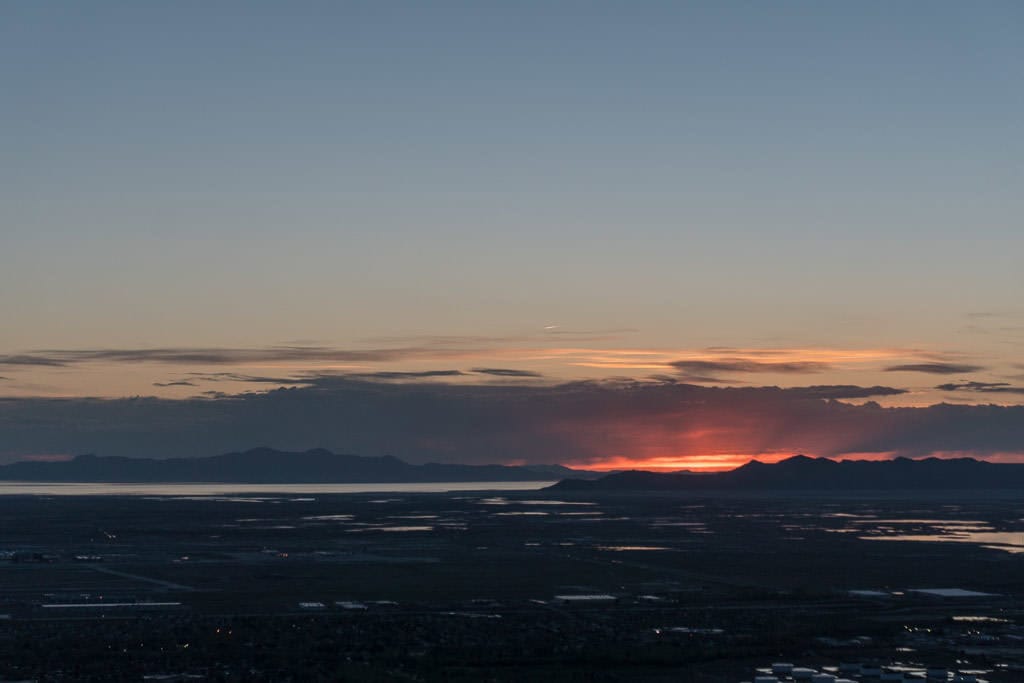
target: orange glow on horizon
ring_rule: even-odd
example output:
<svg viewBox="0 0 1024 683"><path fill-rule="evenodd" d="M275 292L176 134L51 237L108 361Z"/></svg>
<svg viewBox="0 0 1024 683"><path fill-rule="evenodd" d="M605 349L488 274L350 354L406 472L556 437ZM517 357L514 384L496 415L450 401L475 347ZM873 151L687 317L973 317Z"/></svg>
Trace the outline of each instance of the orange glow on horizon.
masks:
<svg viewBox="0 0 1024 683"><path fill-rule="evenodd" d="M566 467L603 472L622 470L641 470L657 472L669 472L687 470L698 472L719 472L730 471L744 465L754 459L766 464L774 464L792 457L797 453L782 453L738 454L713 454L686 456L669 456L634 459L617 456L594 462L584 462L564 463ZM970 458L996 463L1009 463L1024 464L1024 453L1002 453L982 454L967 452L954 451L933 453L914 459L933 458L945 459ZM864 452L848 453L832 456L817 456L806 454L812 457L825 457L838 461L886 461L901 456L897 451L884 452Z"/></svg>
<svg viewBox="0 0 1024 683"><path fill-rule="evenodd" d="M771 453L769 454L716 454L685 456L670 456L635 459L618 456L591 463L586 462L567 464L568 467L598 471L629 470L629 469L668 472L682 470L705 472L728 471L741 466L754 459L767 463L775 463L793 456L793 453Z"/></svg>

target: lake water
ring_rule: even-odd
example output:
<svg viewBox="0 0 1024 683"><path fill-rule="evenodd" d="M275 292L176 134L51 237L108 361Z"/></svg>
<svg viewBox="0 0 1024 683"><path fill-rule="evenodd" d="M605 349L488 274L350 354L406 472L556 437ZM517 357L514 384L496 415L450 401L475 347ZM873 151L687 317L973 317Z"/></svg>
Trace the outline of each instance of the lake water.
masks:
<svg viewBox="0 0 1024 683"><path fill-rule="evenodd" d="M837 514L829 516L833 519L842 519L845 523L842 528L826 528L829 532L857 534L858 539L872 541L912 542L967 543L1015 554L1024 553L1024 529L997 529L994 524L984 520L919 517L887 518L874 515Z"/></svg>
<svg viewBox="0 0 1024 683"><path fill-rule="evenodd" d="M36 482L0 482L0 495L69 496L178 496L199 497L244 494L347 494L370 493L438 493L454 491L525 491L538 490L554 484L554 481L500 482L484 482L402 483L306 484L190 483L58 483Z"/></svg>

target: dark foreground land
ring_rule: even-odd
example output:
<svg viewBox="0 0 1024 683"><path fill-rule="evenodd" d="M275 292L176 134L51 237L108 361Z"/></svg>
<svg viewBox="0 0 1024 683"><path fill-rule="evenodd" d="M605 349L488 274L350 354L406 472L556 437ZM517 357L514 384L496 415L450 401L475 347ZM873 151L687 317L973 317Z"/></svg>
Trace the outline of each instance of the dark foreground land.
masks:
<svg viewBox="0 0 1024 683"><path fill-rule="evenodd" d="M0 498L0 680L451 681L752 681L754 667L781 660L816 666L856 661L976 670L987 681L1024 681L1024 499L1010 494L775 494L638 494L529 492L522 493L271 496L258 498L12 497ZM978 593L942 597L912 590L956 587Z"/></svg>

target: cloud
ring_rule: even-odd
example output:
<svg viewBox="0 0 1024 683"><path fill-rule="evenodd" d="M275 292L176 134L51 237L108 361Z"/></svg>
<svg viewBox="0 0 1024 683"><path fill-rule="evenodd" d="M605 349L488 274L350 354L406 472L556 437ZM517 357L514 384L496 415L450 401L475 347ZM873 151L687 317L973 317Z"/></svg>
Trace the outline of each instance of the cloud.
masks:
<svg viewBox="0 0 1024 683"><path fill-rule="evenodd" d="M213 390L209 390L201 392L201 396L211 399L229 399L234 397L236 395L228 394L229 393Z"/></svg>
<svg viewBox="0 0 1024 683"><path fill-rule="evenodd" d="M286 386L291 385L308 385L312 379L318 377L320 373L301 373L296 377L276 376L262 376L231 372L218 372L214 373L187 373L197 381L212 382L231 382L265 384L269 384Z"/></svg>
<svg viewBox="0 0 1024 683"><path fill-rule="evenodd" d="M763 361L744 358L728 358L719 360L678 360L667 364L678 372L680 376L687 380L701 382L722 382L721 373L768 373L791 374L817 373L829 370L832 366L828 363L815 361Z"/></svg>
<svg viewBox="0 0 1024 683"><path fill-rule="evenodd" d="M279 385L284 386L310 386L334 378L348 378L371 381L375 380L392 381L406 381L422 379L466 376L464 372L454 369L410 371L387 371L352 373L334 373L300 372L292 376L264 376L230 372L206 373L190 373L189 376L201 381L210 382L230 382Z"/></svg>
<svg viewBox="0 0 1024 683"><path fill-rule="evenodd" d="M619 339L624 336L639 331L628 327L582 330L567 329L556 325L546 327L540 332L529 334L503 335L426 335L380 336L364 338L363 342L371 344L396 344L416 346L487 346L558 341L562 342L571 341L577 342L608 341Z"/></svg>
<svg viewBox="0 0 1024 683"><path fill-rule="evenodd" d="M185 380L175 380L177 381L161 382L154 382L152 386L159 387L167 387L182 386L193 387L198 386L193 382Z"/></svg>
<svg viewBox="0 0 1024 683"><path fill-rule="evenodd" d="M633 376L646 373L673 374L682 381L723 385L751 383L749 378L760 374L803 375L838 370L875 369L881 363L898 364L890 367L935 371L940 367L954 367L948 355L907 348L841 348L809 347L764 348L711 347L698 349L636 348L598 348L550 343L581 339L595 331L550 330L545 333L512 337L465 336L378 338L375 348L344 348L322 345L292 344L253 348L223 347L98 348L37 350L0 357L0 363L53 367L73 367L84 364L152 364L175 365L188 370L187 381L234 382L284 386L307 386L322 373L350 372L352 377L385 381L414 381L429 377L457 379L467 371L418 371L411 373L401 369L400 364L449 366L464 362L478 366L468 373L511 379L537 379L557 373L559 367L573 375L622 373ZM259 366L276 368L271 375L251 371ZM529 369L508 369L505 364L530 364Z"/></svg>
<svg viewBox="0 0 1024 683"><path fill-rule="evenodd" d="M966 314L966 317L974 319L995 318L1012 318L1024 316L1024 310L1020 310L1004 309L1005 310L989 311L980 311L970 312Z"/></svg>
<svg viewBox="0 0 1024 683"><path fill-rule="evenodd" d="M949 383L936 386L935 388L944 391L952 392L957 391L970 391L986 393L1024 394L1024 387L1014 386L1009 383L1003 382L988 382L966 381L957 383Z"/></svg>
<svg viewBox="0 0 1024 683"><path fill-rule="evenodd" d="M582 346L551 346L552 341L582 341L575 338L565 339L556 334L512 337L462 336L377 338L378 346L369 348L347 348L319 345L284 345L250 348L228 347L185 347L62 349L37 350L0 357L0 364L62 367L82 363L150 363L204 365L228 365L277 364L300 365L388 363L411 361L485 358L561 361L572 365L594 367L644 367L668 369L675 363L677 371L739 373L789 373L821 372L837 366L873 364L879 362L925 362L950 360L941 355L913 349L761 348L712 347L700 349L628 348L597 348Z"/></svg>
<svg viewBox="0 0 1024 683"><path fill-rule="evenodd" d="M343 376L355 378L374 380L412 380L429 378L450 377L456 377L466 374L458 370L430 370L426 371L383 371L367 373L349 373Z"/></svg>
<svg viewBox="0 0 1024 683"><path fill-rule="evenodd" d="M885 368L885 372L914 372L943 375L973 373L984 369L983 367L974 365L949 363L915 363L890 366Z"/></svg>
<svg viewBox="0 0 1024 683"><path fill-rule="evenodd" d="M16 356L0 356L0 363L29 365L62 366L86 362L125 362L129 363L152 362L173 364L240 365L249 363L326 361L331 362L376 362L395 361L425 355L433 356L466 352L464 350L415 347L379 349L346 349L318 346L277 346L261 348L195 348L181 347L122 349L84 349L44 350Z"/></svg>
<svg viewBox="0 0 1024 683"><path fill-rule="evenodd" d="M540 378L544 376L540 373L531 371L502 368L471 368L472 373L488 375L499 377L518 378Z"/></svg>
<svg viewBox="0 0 1024 683"><path fill-rule="evenodd" d="M323 346L276 346L256 348L199 347L73 349L49 349L11 355L0 355L0 365L63 367L84 363L153 363L195 365L234 365L241 366L255 364L321 364L384 363L414 360L475 358L495 350L494 339L484 338L453 337L449 338L432 338L415 345L358 349Z"/></svg>
<svg viewBox="0 0 1024 683"><path fill-rule="evenodd" d="M412 381L424 379L465 377L468 373L455 369L441 369L418 371L389 371L336 373L300 372L292 376L264 376L230 372L204 373L189 373L196 381L217 382L232 382L279 385L284 386L310 386L318 382L340 377L372 381ZM525 377L533 378L543 376L538 373L526 371L496 368L473 368L472 373L506 377ZM175 386L169 383L155 386Z"/></svg>
<svg viewBox="0 0 1024 683"><path fill-rule="evenodd" d="M845 386L775 387L711 387L675 382L619 380L539 384L396 382L341 376L310 377L308 385L232 395L216 392L183 401L157 398L85 399L18 398L0 400L0 460L28 454L93 452L103 455L166 457L208 455L262 445L291 450L319 447L366 455L392 454L414 462L477 462L582 463L626 459L633 462L670 457L682 461L710 456L740 459L757 455L800 452L816 455L868 454L917 456L954 451L982 456L1024 452L1024 406L937 405L924 408L884 408L870 401L858 406L842 400L900 393L898 388Z"/></svg>
<svg viewBox="0 0 1024 683"><path fill-rule="evenodd" d="M33 366L56 367L64 367L67 363L61 359L29 354L14 354L12 355L0 355L0 366Z"/></svg>
<svg viewBox="0 0 1024 683"><path fill-rule="evenodd" d="M628 327L588 330L576 330L564 328L557 326L549 326L544 329L544 335L554 337L570 338L576 341L599 341L616 339L624 335L631 334L639 331L635 328Z"/></svg>
<svg viewBox="0 0 1024 683"><path fill-rule="evenodd" d="M812 399L855 399L875 397L899 395L907 393L905 389L881 386L864 387L853 385L821 385L817 386L799 387L786 389L790 396Z"/></svg>

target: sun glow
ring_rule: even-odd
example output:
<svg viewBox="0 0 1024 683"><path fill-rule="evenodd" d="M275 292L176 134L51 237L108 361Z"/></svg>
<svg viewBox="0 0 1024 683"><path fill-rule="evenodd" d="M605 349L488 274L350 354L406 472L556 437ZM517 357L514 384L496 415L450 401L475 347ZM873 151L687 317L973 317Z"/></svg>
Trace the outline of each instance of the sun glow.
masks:
<svg viewBox="0 0 1024 683"><path fill-rule="evenodd" d="M666 472L685 470L700 472L728 471L743 465L754 459L766 463L774 463L792 456L792 453L772 453L768 454L718 454L654 457L643 459L634 459L618 456L592 463L575 463L567 466L598 471L627 470L631 469Z"/></svg>
<svg viewBox="0 0 1024 683"><path fill-rule="evenodd" d="M732 470L754 460L767 464L773 464L794 456L795 452L783 453L715 454L660 456L634 459L622 456L615 456L598 461L567 463L568 467L604 472L623 470L641 470L659 472L691 471L696 472L719 472ZM959 451L942 451L923 456L942 459L963 458L975 458L997 463L1024 463L1024 453L979 453ZM883 461L893 459L902 455L896 451L881 452L851 452L826 457L838 461ZM817 457L810 453L804 454Z"/></svg>

